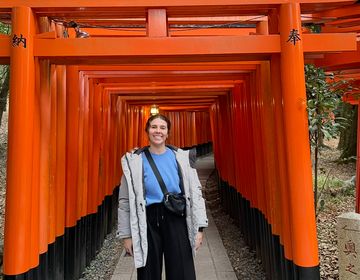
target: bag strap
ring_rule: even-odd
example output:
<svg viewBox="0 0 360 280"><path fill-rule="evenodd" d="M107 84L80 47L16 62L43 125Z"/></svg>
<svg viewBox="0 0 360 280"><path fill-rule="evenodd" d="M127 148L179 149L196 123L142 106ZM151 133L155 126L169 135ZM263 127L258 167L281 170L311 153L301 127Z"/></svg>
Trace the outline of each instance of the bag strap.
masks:
<svg viewBox="0 0 360 280"><path fill-rule="evenodd" d="M147 147L145 150L144 148L144 152L153 171L157 179L163 193L165 196L168 192L168 191L161 175L150 153Z"/></svg>

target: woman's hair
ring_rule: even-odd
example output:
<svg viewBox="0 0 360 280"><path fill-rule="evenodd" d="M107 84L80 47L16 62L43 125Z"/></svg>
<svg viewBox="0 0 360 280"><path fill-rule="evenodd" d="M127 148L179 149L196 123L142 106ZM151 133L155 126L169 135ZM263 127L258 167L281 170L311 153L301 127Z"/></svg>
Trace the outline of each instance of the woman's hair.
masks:
<svg viewBox="0 0 360 280"><path fill-rule="evenodd" d="M155 119L159 118L165 121L167 124L168 131L170 131L171 125L171 123L169 119L165 116L161 114L155 114L157 115L153 115L149 117L146 123L145 127L145 131L148 133L150 127L150 123Z"/></svg>

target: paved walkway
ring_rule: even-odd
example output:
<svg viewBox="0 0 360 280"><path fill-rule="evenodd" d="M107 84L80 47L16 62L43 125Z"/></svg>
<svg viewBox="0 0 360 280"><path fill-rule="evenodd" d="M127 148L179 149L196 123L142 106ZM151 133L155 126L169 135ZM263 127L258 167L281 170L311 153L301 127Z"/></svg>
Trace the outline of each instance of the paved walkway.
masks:
<svg viewBox="0 0 360 280"><path fill-rule="evenodd" d="M195 259L195 263L197 280L222 280L224 279L237 280L237 279L229 260L215 224L214 224L210 210L207 211L209 222L209 227L205 230L204 241L202 246L199 250ZM131 257L124 257L124 253L123 251L111 280L136 280L136 270L134 269L133 260ZM205 186L207 179L214 168L214 160L212 155L210 156L201 157L197 162L197 167L200 180L203 186ZM163 280L165 278L163 272Z"/></svg>

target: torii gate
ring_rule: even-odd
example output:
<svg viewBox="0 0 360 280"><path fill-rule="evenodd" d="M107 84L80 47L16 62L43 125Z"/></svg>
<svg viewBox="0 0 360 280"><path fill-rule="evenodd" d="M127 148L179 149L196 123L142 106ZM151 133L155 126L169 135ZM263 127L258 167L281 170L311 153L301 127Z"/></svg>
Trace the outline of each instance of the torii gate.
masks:
<svg viewBox="0 0 360 280"><path fill-rule="evenodd" d="M350 80L351 85L354 85L354 89L345 96L345 100L352 105L358 105L358 117L357 150L360 151L359 143L360 135L360 116L359 112L360 108L359 103L359 93L357 89L359 81L359 70L360 61L359 42L357 42L358 47L356 51L338 54L338 55L329 53L324 55L321 59L314 59L315 64L329 71L341 71L340 79ZM359 5L352 5L330 10L316 13L314 16L320 19L332 19L329 23L325 20L324 25L322 28L323 32L343 33L348 32L353 32L358 34L360 30L360 26L358 20L360 13L360 9ZM359 195L360 189L360 180L356 180L356 188L357 192L356 201L356 212L359 213L360 209L360 199ZM359 163L360 153L358 151L357 155L357 170L356 177L360 178L360 172Z"/></svg>
<svg viewBox="0 0 360 280"><path fill-rule="evenodd" d="M121 1L109 0L104 3L90 0L64 1L53 3L47 1L3 0L0 4L0 17L5 18L11 15L12 36L0 36L0 61L11 64L9 132L4 272L6 279L25 279L32 276L41 277L38 271L45 270L46 262L39 261L39 257L46 255L49 241L42 229L49 230L43 220L46 209L40 208L42 196L41 180L51 180L37 177L39 162L48 160L38 156L48 148L40 145L51 138L65 151L68 159L73 156L72 151L64 144L79 141L76 135L60 135L60 143L45 130L40 132L40 125L50 125L39 116L46 116L49 103L44 95L55 83L43 88L52 73L49 64L70 66L57 69L58 84L66 84L59 90L68 94L78 88L81 80L83 90L88 87L95 91L120 94L129 89L119 85L113 72L105 72L113 66L120 76L129 71L146 78L139 68L156 73L169 73L182 67L191 74L194 68L213 79L210 68L220 75L235 67L234 73L254 73L242 78L246 83L239 82L226 76L221 82L212 84L218 94L216 98L209 93L204 83L177 83L156 85L155 91L168 90L172 92L187 87L196 92L201 101L187 105L213 106L211 110L214 131L215 156L222 179L237 189L250 204L251 209L258 209L259 217L272 226L272 234L278 236L284 252L283 261L291 264L282 269L290 269L285 273L270 269L268 273L271 277L287 279L318 279L318 254L312 189L311 166L308 139L304 74L304 53L317 53L356 50L356 39L354 34L301 34L301 12L305 13L352 3L355 1L314 0L294 1L277 0L247 2L231 0L215 1L203 0L145 1ZM263 173L256 165L256 179L262 179L256 183L258 197L252 197L252 190L237 185L237 180L241 181L232 170L236 163L235 158L228 161L220 151L222 146L230 157L234 157L227 140L220 135L231 128L232 116L237 116L235 123L242 125L241 120L246 112L233 109L234 115L221 115L218 108L230 106L222 88L232 92L234 108L243 104L257 105L252 101L240 96L241 92L249 91L248 86L259 84L259 95L254 101L267 104L262 113L275 113L276 125L285 129L273 145L285 151L278 167L285 180L279 190L274 184L264 188L261 184L274 175L270 174L273 166ZM115 37L73 38L61 38L61 28L55 26L51 27L47 17L81 20L94 23L93 17L103 19L146 19L146 33L136 30L125 38L120 31ZM259 14L268 16L268 35L263 23L258 23L257 35L246 35L224 30L188 32L185 36L169 36L170 31L168 23L170 18L177 24L191 21L187 17L215 17ZM72 196L67 196L78 184L72 180L74 170L70 161L66 161L68 165L63 167L60 180L67 192L65 198L67 217L57 230L64 234L65 228L73 229L74 222L88 213L82 207L78 208ZM70 93L66 102L59 93L61 109L76 119L78 115L76 102ZM118 183L119 173L109 169L110 178L102 182L108 187L102 197L110 193ZM270 134L267 127L259 129L259 133L251 124L264 117L253 114L252 122L246 123L260 137L263 130ZM265 95L266 89L260 89L267 83L265 77L271 73L271 94ZM87 69L102 81L108 73L112 78L98 84L92 77L87 78ZM63 131L71 128L72 123L68 119L61 122ZM271 153L263 148L264 154L255 159L269 159ZM142 89L134 92L150 92L155 89L147 85ZM115 156L106 155L109 159L104 168L108 169ZM117 147L108 134L106 139L110 141L107 148ZM100 64L104 69L96 75L96 66L83 66ZM68 273L56 275L74 277L79 272ZM269 112L270 104L275 104L275 112ZM86 195L87 189L81 189L79 196ZM106 105L112 104L109 98L102 101ZM181 102L185 101L190 95L181 96ZM233 138L241 137L234 129ZM58 236L51 227L51 237ZM131 88L139 88L139 84L133 84ZM117 148L117 155L124 151ZM283 204L277 205L278 199ZM275 253L269 249L268 254Z"/></svg>

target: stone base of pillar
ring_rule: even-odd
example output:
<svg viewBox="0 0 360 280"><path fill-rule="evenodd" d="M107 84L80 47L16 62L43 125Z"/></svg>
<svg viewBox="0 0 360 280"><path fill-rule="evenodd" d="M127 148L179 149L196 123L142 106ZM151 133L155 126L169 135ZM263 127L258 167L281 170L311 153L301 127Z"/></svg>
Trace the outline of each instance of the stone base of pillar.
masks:
<svg viewBox="0 0 360 280"><path fill-rule="evenodd" d="M353 212L348 212L350 213L345 213L337 217L338 246L339 252L338 260L339 262L339 275L340 279L349 280L356 279L360 279L360 214Z"/></svg>

